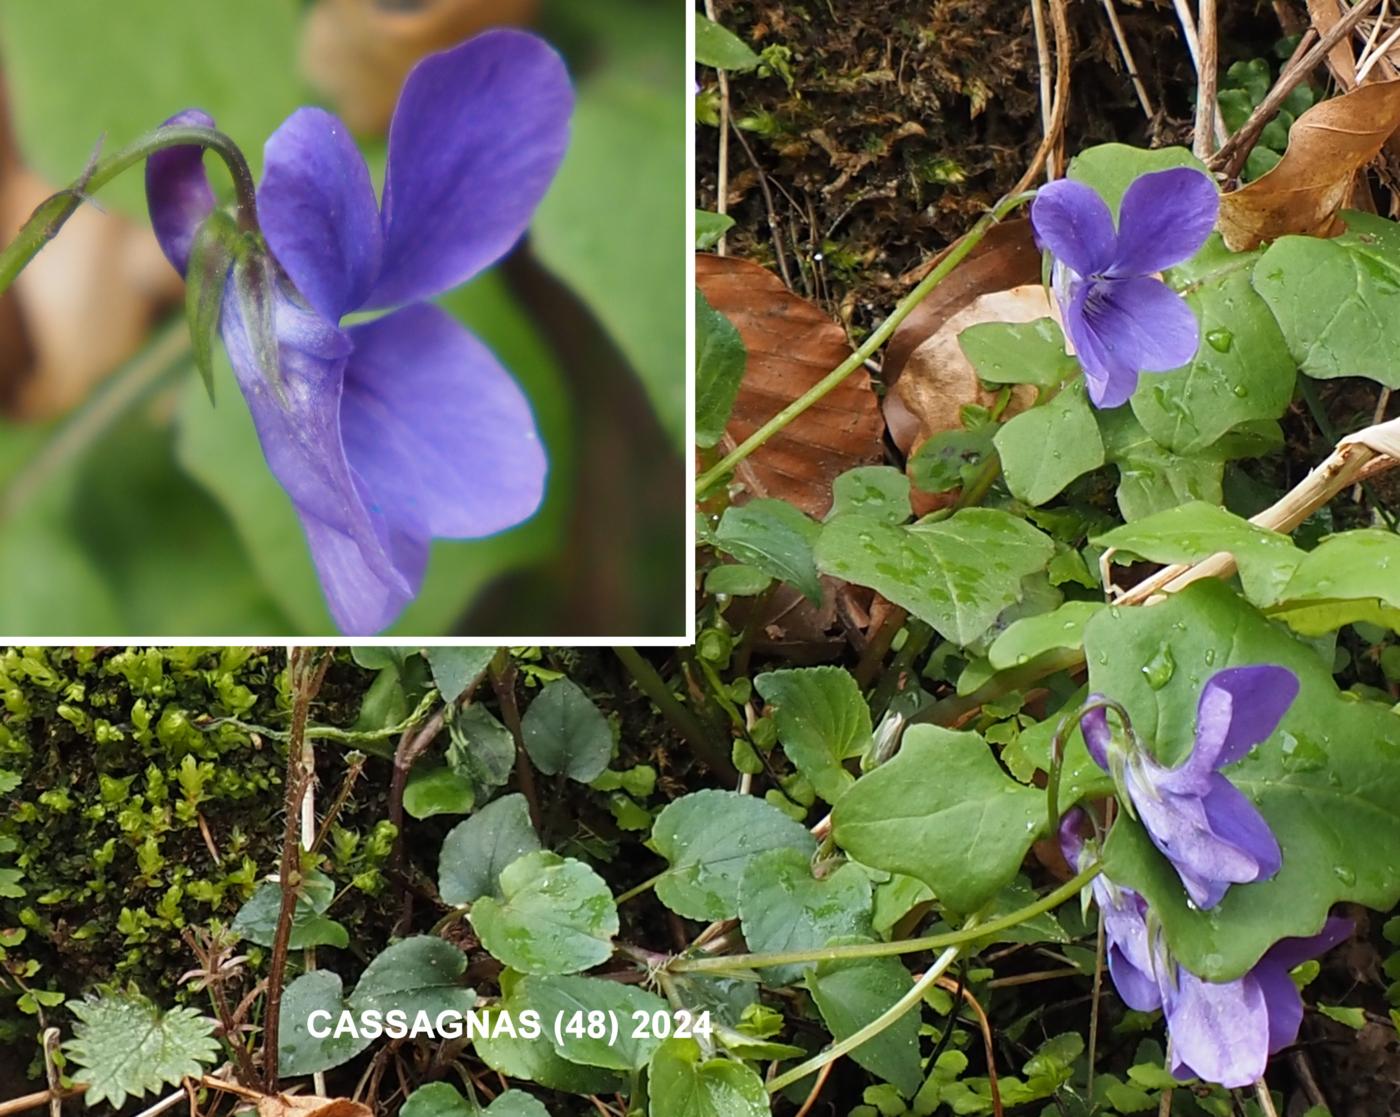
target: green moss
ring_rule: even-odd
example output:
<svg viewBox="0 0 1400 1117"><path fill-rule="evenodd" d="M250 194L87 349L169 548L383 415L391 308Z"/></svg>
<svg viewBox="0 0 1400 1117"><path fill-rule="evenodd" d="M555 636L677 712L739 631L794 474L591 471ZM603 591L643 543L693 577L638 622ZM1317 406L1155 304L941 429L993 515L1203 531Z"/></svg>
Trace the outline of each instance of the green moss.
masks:
<svg viewBox="0 0 1400 1117"><path fill-rule="evenodd" d="M285 745L215 719L236 718L277 728L287 724L286 652L245 648L9 648L0 653L0 1044L12 1038L27 1062L40 1016L94 983L129 979L146 989L172 990L192 962L180 930L214 921L227 922L279 860ZM341 887L356 885L337 911L341 918L372 918L391 841L378 829L387 777L364 780L327 849L326 866ZM335 665L314 715L321 724L349 724L372 677L347 659ZM322 784L333 788L343 774L342 750L326 745L318 751Z"/></svg>

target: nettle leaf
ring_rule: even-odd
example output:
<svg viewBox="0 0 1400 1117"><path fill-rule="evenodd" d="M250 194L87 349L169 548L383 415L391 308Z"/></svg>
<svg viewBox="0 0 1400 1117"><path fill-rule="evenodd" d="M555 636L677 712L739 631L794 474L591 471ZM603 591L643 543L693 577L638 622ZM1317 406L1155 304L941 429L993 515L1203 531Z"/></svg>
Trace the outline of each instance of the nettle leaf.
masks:
<svg viewBox="0 0 1400 1117"><path fill-rule="evenodd" d="M690 1039L670 1039L658 1047L649 1064L650 1111L655 1114L674 1114L686 1117L768 1117L771 1111L767 1092L759 1075L744 1063L728 1058L704 1059L698 1043Z"/></svg>
<svg viewBox="0 0 1400 1117"><path fill-rule="evenodd" d="M588 969L606 960L613 953L612 938L619 930L617 908L607 884L586 864L544 850L520 856L500 873L501 899L486 895L475 901L469 918L484 947L500 961L525 974L566 974Z"/></svg>
<svg viewBox="0 0 1400 1117"><path fill-rule="evenodd" d="M656 894L668 908L688 918L708 920L731 917L736 913L741 879L751 859L772 849L793 849L809 857L815 852L816 842L806 827L763 800L731 791L706 790L686 795L668 805L657 818L652 831L652 844L670 865L657 881Z"/></svg>
<svg viewBox="0 0 1400 1117"><path fill-rule="evenodd" d="M139 1097L167 1086L176 1086L186 1077L199 1075L220 1056L220 1043L213 1035L217 1022L187 1007L176 1007L163 1014L150 1000L134 992L119 992L67 1003L77 1020L73 1038L62 1047L78 1068L73 1079L87 1085L86 1104L90 1107L104 1101L121 1110L130 1095Z"/></svg>
<svg viewBox="0 0 1400 1117"><path fill-rule="evenodd" d="M841 515L825 525L817 544L817 563L824 572L872 588L926 622L951 641L966 646L983 634L1004 609L1022 599L1022 578L1045 568L1055 552L1051 539L1024 521L1000 510L970 508L933 524L896 527L862 514Z"/></svg>
<svg viewBox="0 0 1400 1117"><path fill-rule="evenodd" d="M777 580L789 583L814 603L820 603L822 593L813 548L821 531L818 524L792 505L777 499L761 499L726 509L712 537L714 546L739 561L762 570Z"/></svg>
<svg viewBox="0 0 1400 1117"><path fill-rule="evenodd" d="M1066 602L1050 612L1018 619L1005 629L991 645L988 651L988 659L992 668L999 671L1021 666L1047 651L1082 648L1083 629L1089 618L1105 607L1103 602L1074 600Z"/></svg>
<svg viewBox="0 0 1400 1117"><path fill-rule="evenodd" d="M456 906L471 903L483 896L501 896L500 875L506 867L522 856L540 850L540 841L530 819L528 805L523 795L514 793L493 801L449 832L442 845L439 862L439 892L444 902Z"/></svg>
<svg viewBox="0 0 1400 1117"><path fill-rule="evenodd" d="M821 878L814 876L810 858L794 849L773 850L752 859L741 880L738 908L745 941L751 951L764 952L816 949L836 938L872 935L873 888L867 872L850 862L839 865ZM781 985L795 981L812 965L801 963L767 968L763 972L765 982Z"/></svg>
<svg viewBox="0 0 1400 1117"><path fill-rule="evenodd" d="M1078 361L1066 354L1064 337L1059 324L1049 317L1026 323L991 322L972 325L958 334L958 344L981 380L991 384L1030 384L1042 387L1054 387L1078 371Z"/></svg>
<svg viewBox="0 0 1400 1117"><path fill-rule="evenodd" d="M785 753L822 799L834 803L856 779L844 766L843 761L861 755L871 743L872 725L868 707L852 674L841 668L824 666L769 672L755 677L754 685L767 704Z"/></svg>
<svg viewBox="0 0 1400 1117"><path fill-rule="evenodd" d="M820 963L805 981L829 1030L838 1041L847 1038L885 1012L912 988L913 978L901 963L894 957L876 957ZM923 1078L918 1040L921 1012L916 1005L889 1026L850 1052L851 1058L865 1069L894 1085L905 1097L910 1097L918 1090ZM846 939L846 943L872 940Z"/></svg>
<svg viewBox="0 0 1400 1117"><path fill-rule="evenodd" d="M719 24L696 12L695 17L695 60L698 64L724 70L739 71L751 70L759 66L760 58L751 48L735 35Z"/></svg>
<svg viewBox="0 0 1400 1117"><path fill-rule="evenodd" d="M1208 450L1223 434L1250 421L1276 419L1286 411L1292 396L1297 367L1272 312L1251 286L1250 277L1260 253L1234 254L1227 249L1216 233L1195 257L1167 273L1168 284L1182 293L1200 323L1201 341L1194 360L1182 369L1162 374L1144 374L1131 400L1131 409L1151 437L1176 454L1192 454Z"/></svg>
<svg viewBox="0 0 1400 1117"><path fill-rule="evenodd" d="M618 1071L633 1071L645 1068L660 1041L654 1028L640 1029L632 1017L634 1012L646 1012L649 1021L657 1015L669 1013L669 1005L660 997L634 985L584 976L522 977L517 987L518 1004L535 1009L546 1023L546 1039L560 1056L572 1063ZM565 1022L579 1012L586 1022L589 1012L610 1012L617 1021L616 1038L609 1033L597 1038L569 1033L561 1026L562 1044L554 1033L553 1022L561 1017Z"/></svg>
<svg viewBox="0 0 1400 1117"><path fill-rule="evenodd" d="M1367 376L1393 388L1400 387L1400 230L1393 221L1355 211L1342 213L1348 229L1339 237L1282 236L1264 252L1253 274L1253 286L1275 316L1298 368L1311 377Z"/></svg>
<svg viewBox="0 0 1400 1117"><path fill-rule="evenodd" d="M1106 847L1106 868L1111 877L1143 893L1162 920L1170 946L1186 967L1210 980L1230 980L1247 971L1279 937L1316 934L1333 904L1349 901L1388 911L1400 898L1400 860L1376 851L1400 849L1400 718L1385 706L1339 693L1328 667L1310 647L1292 638L1219 582L1204 579L1150 608L1105 610L1086 626L1090 686L1125 705L1139 735L1154 746L1163 763L1180 763L1193 743L1197 704L1203 683L1224 667L1266 663L1283 665L1297 673L1302 689L1275 733L1225 774L1257 805L1282 845L1283 867L1271 881L1232 886L1219 906L1207 913L1191 910L1177 874L1132 821L1121 816Z"/></svg>
<svg viewBox="0 0 1400 1117"><path fill-rule="evenodd" d="M1091 541L1102 547L1113 547L1158 563L1196 562L1219 552L1228 552L1236 558L1244 591L1251 600L1262 605L1274 601L1306 553L1297 549L1287 535L1262 528L1220 507L1200 502L1191 502L1174 509L1160 512L1101 534Z"/></svg>
<svg viewBox="0 0 1400 1117"><path fill-rule="evenodd" d="M1362 529L1326 537L1314 550L1304 555L1276 598L1281 604L1269 612L1305 635L1316 635L1362 618L1400 630L1400 535L1376 529Z"/></svg>
<svg viewBox="0 0 1400 1117"><path fill-rule="evenodd" d="M1034 506L1046 503L1065 489L1072 481L1104 464L1104 448L1098 425L1086 395L1083 380L1077 380L1067 386L1047 402L1016 415L998 429L994 439L1008 487L1014 496Z"/></svg>
<svg viewBox="0 0 1400 1117"><path fill-rule="evenodd" d="M832 484L833 502L828 519L847 512L861 512L892 524L902 524L912 516L910 480L905 473L891 466L858 466L837 476Z"/></svg>
<svg viewBox="0 0 1400 1117"><path fill-rule="evenodd" d="M563 774L578 782L589 783L605 770L612 754L613 736L608 720L577 684L565 677L549 682L524 713L520 728L525 747L536 767L547 775Z"/></svg>
<svg viewBox="0 0 1400 1117"><path fill-rule="evenodd" d="M429 665L434 682L445 701L452 702L459 698L473 680L479 677L486 671L498 649L486 647L434 646L423 649L423 654Z"/></svg>
<svg viewBox="0 0 1400 1117"><path fill-rule="evenodd" d="M409 776L404 792L403 805L406 812L415 819L424 819L441 814L467 814L472 810L476 799L475 787L472 781L447 765L417 766Z"/></svg>
<svg viewBox="0 0 1400 1117"><path fill-rule="evenodd" d="M832 838L855 859L874 868L910 876L928 883L943 906L960 913L973 914L1014 877L1032 842L1045 825L1045 793L1018 784L1003 771L981 735L918 724L907 731L895 758L861 778L833 808Z"/></svg>
<svg viewBox="0 0 1400 1117"><path fill-rule="evenodd" d="M700 447L711 448L723 437L746 368L747 351L737 330L727 317L709 304L700 289L695 289L695 357L696 397L695 440Z"/></svg>
<svg viewBox="0 0 1400 1117"><path fill-rule="evenodd" d="M295 905L289 946L294 950L326 945L344 949L349 943L348 931L342 924L323 915L335 898L336 888L334 882L323 873L313 870L306 873ZM278 881L263 881L235 915L230 929L245 939L265 947L273 946L281 909L282 889Z"/></svg>
<svg viewBox="0 0 1400 1117"><path fill-rule="evenodd" d="M314 1073L341 1065L368 1047L373 1040L348 1034L335 1036L336 1024L341 1013L348 1010L358 1016L370 1011L382 1013L395 1009L404 1012L411 1022L421 1011L433 1019L452 1010L465 1016L476 1002L475 991L459 983L468 963L465 953L437 936L417 935L390 946L372 960L349 998L343 996L341 978L333 972L320 970L301 975L285 989L280 1008L279 1073L290 1076ZM332 1033L323 1039L310 1034L309 1015L317 1010L331 1015L317 1018L317 1030Z"/></svg>

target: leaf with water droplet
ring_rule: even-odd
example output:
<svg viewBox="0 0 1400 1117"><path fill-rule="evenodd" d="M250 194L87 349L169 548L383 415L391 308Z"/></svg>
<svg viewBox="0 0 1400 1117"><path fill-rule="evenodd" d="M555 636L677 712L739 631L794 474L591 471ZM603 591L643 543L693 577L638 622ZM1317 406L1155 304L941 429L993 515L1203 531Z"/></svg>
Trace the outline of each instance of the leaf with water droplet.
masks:
<svg viewBox="0 0 1400 1117"><path fill-rule="evenodd" d="M1045 818L1045 793L1016 783L1001 768L981 735L926 725L910 727L895 758L861 778L834 807L831 833L838 844L862 863L888 872L910 875L928 884L944 907L959 913L973 914L1013 878Z"/></svg>
<svg viewBox="0 0 1400 1117"><path fill-rule="evenodd" d="M1387 911L1400 900L1400 881L1393 869L1400 857L1400 718L1385 705L1340 692L1316 650L1268 620L1223 583L1204 579L1150 608L1102 611L1086 625L1086 648L1112 648L1103 661L1091 656L1089 686L1124 703L1139 735L1163 764L1178 765L1193 746L1203 675L1195 678L1180 665L1204 663L1207 650L1214 650L1216 668L1276 663L1296 673L1301 689L1275 732L1224 774L1256 805L1284 851L1282 869L1270 881L1233 885L1219 905L1208 912L1191 911L1177 873L1137 825L1120 818L1104 850L1110 877L1142 893L1162 920L1169 945L1182 964L1210 980L1230 980L1247 971L1278 938L1316 934L1334 904L1349 900ZM1179 666L1170 682L1154 690L1139 667L1166 645Z"/></svg>
<svg viewBox="0 0 1400 1117"><path fill-rule="evenodd" d="M1342 213L1347 230L1338 237L1282 236L1266 250L1252 283L1276 318L1296 366L1315 379L1363 375L1393 388L1400 387L1400 230L1396 223L1372 214L1350 211Z"/></svg>
<svg viewBox="0 0 1400 1117"><path fill-rule="evenodd" d="M1031 408L1012 418L997 431L994 442L1001 459L1005 477L1012 494L1032 505L1041 505L1058 495L1074 480L1104 464L1104 448L1094 414L1087 400L1082 380L1076 380L1057 393L1049 402Z"/></svg>

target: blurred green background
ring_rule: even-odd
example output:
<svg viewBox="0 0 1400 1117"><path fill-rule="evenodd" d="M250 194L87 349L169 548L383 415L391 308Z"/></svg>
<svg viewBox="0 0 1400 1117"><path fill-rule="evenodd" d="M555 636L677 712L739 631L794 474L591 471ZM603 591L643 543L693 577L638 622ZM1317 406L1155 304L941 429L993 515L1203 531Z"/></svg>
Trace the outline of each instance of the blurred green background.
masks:
<svg viewBox="0 0 1400 1117"><path fill-rule="evenodd" d="M4 0L0 5L0 85L10 126L0 158L0 220L6 240L42 196L78 176L99 140L109 152L183 107L208 110L260 170L262 142L298 104L322 103L350 120L378 179L383 163L382 119L411 57L450 45L479 25L527 21L566 54L579 96L569 155L523 246L495 270L439 301L496 350L530 395L551 457L550 489L543 510L526 525L484 541L435 543L424 589L389 635L682 635L685 629L684 324L685 319L684 10L653 0L251 0L228 3L149 0ZM0 303L0 631L11 636L335 636L295 514L262 460L247 411L226 364L218 370L214 408L194 372L176 277L153 253L139 169L101 191L101 213L80 212ZM211 159L216 190L227 179Z"/></svg>

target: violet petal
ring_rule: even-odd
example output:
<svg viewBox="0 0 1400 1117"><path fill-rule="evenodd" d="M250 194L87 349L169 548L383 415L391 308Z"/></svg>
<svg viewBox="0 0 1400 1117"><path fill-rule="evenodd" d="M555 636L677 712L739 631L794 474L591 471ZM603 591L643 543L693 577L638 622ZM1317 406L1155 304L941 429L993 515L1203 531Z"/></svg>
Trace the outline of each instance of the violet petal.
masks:
<svg viewBox="0 0 1400 1117"><path fill-rule="evenodd" d="M1195 356L1199 343L1199 325L1194 314L1184 300L1159 280L1144 277L1103 281L1093 284L1082 303L1081 312L1088 329L1114 361L1140 371L1170 371L1185 365Z"/></svg>
<svg viewBox="0 0 1400 1117"><path fill-rule="evenodd" d="M1349 938L1355 930L1355 923L1346 917L1329 916L1319 934L1306 937L1291 937L1283 939L1270 948L1265 957L1289 969L1320 956Z"/></svg>
<svg viewBox="0 0 1400 1117"><path fill-rule="evenodd" d="M1091 280L1073 285L1069 304L1063 310L1065 332L1084 371L1088 393L1093 404L1102 409L1111 409L1126 403L1135 390L1138 380L1138 370L1130 361L1126 360L1111 337L1103 340L1089 321L1086 312L1096 284Z"/></svg>
<svg viewBox="0 0 1400 1117"><path fill-rule="evenodd" d="M381 264L382 242L377 203L367 166L346 127L338 118L319 108L301 108L292 113L265 143L265 170L257 194L260 223L272 252L308 304L333 323L360 305L372 286Z"/></svg>
<svg viewBox="0 0 1400 1117"><path fill-rule="evenodd" d="M1274 731L1299 691L1299 680L1290 669L1274 665L1259 665L1225 669L1214 674L1205 684L1198 703L1195 742L1190 756L1174 773L1173 788L1184 790L1188 782L1203 788L1211 772L1242 759L1256 745L1268 738Z"/></svg>
<svg viewBox="0 0 1400 1117"><path fill-rule="evenodd" d="M1085 714L1080 723L1081 732L1088 751L1091 757L1102 770L1109 771L1108 754L1112 737L1106 711L1103 707L1098 707ZM1093 694L1088 697L1090 702L1103 698L1102 694Z"/></svg>
<svg viewBox="0 0 1400 1117"><path fill-rule="evenodd" d="M215 199L203 166L204 149L192 145L164 149L151 155L146 162L145 179L148 208L154 232L162 250L181 275L185 273L196 230L215 205ZM190 125L213 128L214 119L198 109L188 109L171 117L161 126Z"/></svg>
<svg viewBox="0 0 1400 1117"><path fill-rule="evenodd" d="M403 530L426 537L479 538L512 527L533 515L541 502L548 465L529 403L518 384L479 340L443 311L428 304L415 304L348 330L356 348L347 365L341 419L346 455L371 498Z"/></svg>
<svg viewBox="0 0 1400 1117"><path fill-rule="evenodd" d="M1254 859L1258 867L1254 880L1266 880L1275 875L1282 865L1282 853L1273 832L1255 805L1222 774L1212 773L1210 789L1202 800L1207 826L1220 838Z"/></svg>
<svg viewBox="0 0 1400 1117"><path fill-rule="evenodd" d="M1204 173L1192 167L1180 167L1142 175L1130 184L1120 204L1116 253L1108 274L1121 278L1150 275L1189 259L1202 247L1213 228L1219 211L1219 192L1214 182Z"/></svg>
<svg viewBox="0 0 1400 1117"><path fill-rule="evenodd" d="M330 612L339 630L346 635L375 635L391 624L418 592L427 563L430 542L389 528L388 543L397 578L386 579L366 562L364 550L354 540L312 517L302 516L303 527Z"/></svg>
<svg viewBox="0 0 1400 1117"><path fill-rule="evenodd" d="M522 235L564 156L574 95L559 54L537 37L514 29L483 33L454 48L418 62L406 80L391 123L382 212L384 236L383 268L365 305L383 308L423 299L458 285L504 255Z"/></svg>
<svg viewBox="0 0 1400 1117"><path fill-rule="evenodd" d="M370 514L346 458L341 439L340 413L343 376L351 347L348 335L281 293L276 302L276 321L285 403L277 399L255 362L231 286L225 295L221 331L239 386L248 404L268 467L291 499L305 526L310 519L350 540L361 551L365 565L380 579L400 593L410 593L408 581L396 568L385 523ZM331 598L332 613L346 612Z"/></svg>
<svg viewBox="0 0 1400 1117"><path fill-rule="evenodd" d="M1097 192L1085 184L1067 179L1059 179L1039 189L1031 205L1031 222L1039 244L1081 276L1088 277L1107 269L1113 262L1118 247L1111 212Z"/></svg>
<svg viewBox="0 0 1400 1117"><path fill-rule="evenodd" d="M1182 1078L1192 1076L1230 1088L1248 1087L1263 1075L1267 1062L1269 1029L1268 1004L1258 982L1249 975L1235 981L1220 983L1206 982L1183 968L1177 968L1177 989L1166 999L1165 1010L1169 1029L1173 1073Z"/></svg>

